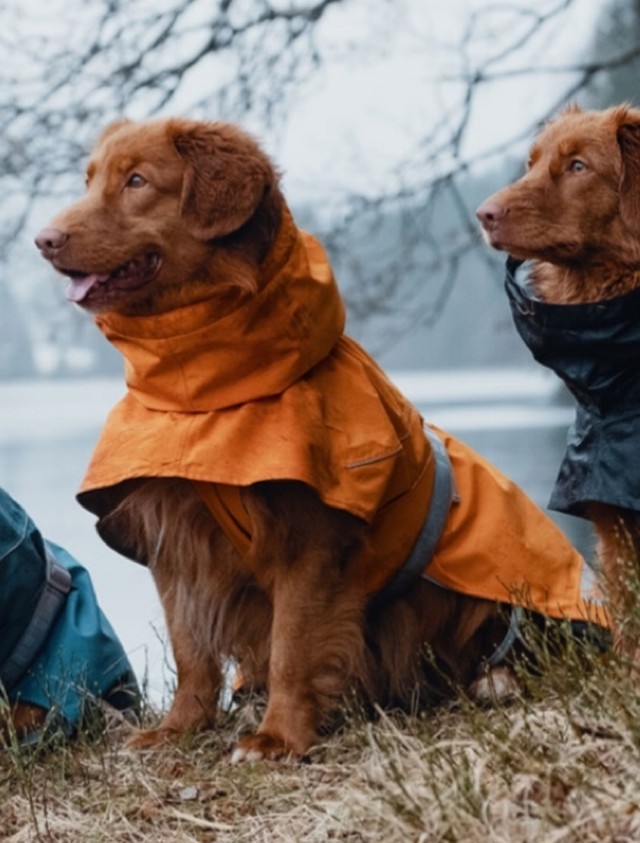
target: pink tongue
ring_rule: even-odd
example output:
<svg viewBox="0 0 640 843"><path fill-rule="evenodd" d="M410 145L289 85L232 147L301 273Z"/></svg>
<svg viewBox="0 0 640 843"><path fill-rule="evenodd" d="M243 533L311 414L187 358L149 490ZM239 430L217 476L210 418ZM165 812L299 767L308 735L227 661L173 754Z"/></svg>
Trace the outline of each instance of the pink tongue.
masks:
<svg viewBox="0 0 640 843"><path fill-rule="evenodd" d="M66 291L66 297L68 301L78 303L84 299L92 287L100 283L104 283L108 278L109 274L91 274L80 278L68 278L68 285Z"/></svg>

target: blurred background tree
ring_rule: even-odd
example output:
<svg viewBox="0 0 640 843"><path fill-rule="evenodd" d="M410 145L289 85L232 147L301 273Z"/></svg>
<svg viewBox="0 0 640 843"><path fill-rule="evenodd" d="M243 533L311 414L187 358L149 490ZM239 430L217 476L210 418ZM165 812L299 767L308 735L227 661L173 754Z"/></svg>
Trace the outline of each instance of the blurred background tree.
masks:
<svg viewBox="0 0 640 843"><path fill-rule="evenodd" d="M238 121L260 137L284 171L284 188L300 221L321 235L330 249L348 305L351 331L392 367L433 367L528 363L528 356L513 333L501 290L502 259L482 246L473 210L486 195L521 171L526 148L538 125L570 100L598 107L634 97L640 50L640 1L634 0L451 1L446 8L418 0L83 0L5 0L1 13L0 120L4 130L0 148L0 304L6 329L0 336L0 375L24 374L7 344L31 350L17 359L51 372L110 370L115 359L75 311L62 301L61 292L31 244L32 235L56 209L81 191L83 160L103 124L122 115L138 118L174 113Z"/></svg>
<svg viewBox="0 0 640 843"><path fill-rule="evenodd" d="M638 81L640 77L640 59L638 46L640 45L640 0L609 0L598 17L592 41L587 50L587 54L591 53L593 66L595 71L589 79L585 94L585 103L593 107L604 107L618 102L627 101L638 105L640 92ZM599 72L598 68L602 63L606 68L606 72Z"/></svg>

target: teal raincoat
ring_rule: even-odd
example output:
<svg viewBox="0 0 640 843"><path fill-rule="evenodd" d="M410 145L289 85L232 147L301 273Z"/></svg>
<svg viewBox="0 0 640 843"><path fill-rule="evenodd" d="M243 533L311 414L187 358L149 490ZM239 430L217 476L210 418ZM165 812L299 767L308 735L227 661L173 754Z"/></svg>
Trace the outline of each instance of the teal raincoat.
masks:
<svg viewBox="0 0 640 843"><path fill-rule="evenodd" d="M70 734L82 723L88 704L103 699L120 710L135 710L138 702L138 687L126 654L112 627L99 606L88 572L64 549L44 539L25 510L0 487L0 688L10 703L21 702L39 706L49 711L53 720Z"/></svg>

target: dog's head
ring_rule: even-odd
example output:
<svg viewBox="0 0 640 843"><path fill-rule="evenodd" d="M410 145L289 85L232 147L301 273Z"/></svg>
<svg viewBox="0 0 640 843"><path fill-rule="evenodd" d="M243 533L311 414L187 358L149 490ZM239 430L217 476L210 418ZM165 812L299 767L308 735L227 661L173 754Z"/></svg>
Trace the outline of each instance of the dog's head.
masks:
<svg viewBox="0 0 640 843"><path fill-rule="evenodd" d="M513 184L494 194L478 208L477 215L483 227L485 239L493 247L521 259L538 259L559 265L612 260L634 263L640 260L640 110L620 106L603 111L583 111L574 106L545 126L532 146L525 175Z"/></svg>
<svg viewBox="0 0 640 843"><path fill-rule="evenodd" d="M86 192L80 200L57 215L35 238L44 257L68 279L67 298L94 313L111 311L131 315L159 313L210 296L216 287L225 296L257 288L257 269L277 234L283 202L278 186L278 176L269 159L250 136L230 124L168 119L138 123L122 120L112 124L102 132L91 155L86 170Z"/></svg>

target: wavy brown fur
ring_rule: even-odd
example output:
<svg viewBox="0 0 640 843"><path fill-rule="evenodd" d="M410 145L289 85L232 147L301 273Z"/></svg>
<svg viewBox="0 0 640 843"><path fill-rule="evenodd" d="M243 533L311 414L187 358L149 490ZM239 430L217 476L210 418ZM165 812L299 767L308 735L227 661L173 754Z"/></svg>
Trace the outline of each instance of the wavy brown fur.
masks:
<svg viewBox="0 0 640 843"><path fill-rule="evenodd" d="M258 581L218 527L188 480L150 480L128 495L108 519L107 529L117 529L123 540L149 562L162 600L178 673L178 688L172 707L158 728L139 734L132 743L138 747L152 746L168 735L206 727L213 722L222 684L222 669L228 658L237 661L245 686L270 689L266 716L257 736L248 739L251 747L272 755L282 748L304 753L341 696L354 687L367 701L411 706L425 681L424 646L430 644L439 663L453 680L469 682L483 653L488 652L502 633L502 624L492 603L454 594L424 580L409 596L367 619L366 598L359 583L349 578L349 552L359 542L363 526L353 517L325 506L311 489L299 483L268 483L247 489L244 498L255 528L252 552L262 557L264 577ZM285 605L281 613L273 606Z"/></svg>

